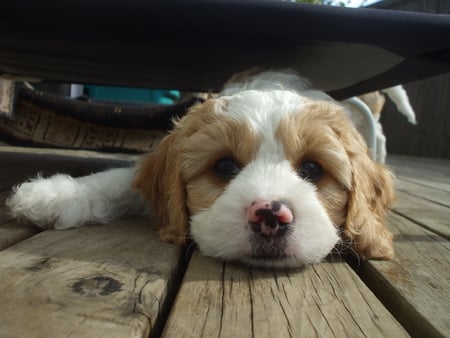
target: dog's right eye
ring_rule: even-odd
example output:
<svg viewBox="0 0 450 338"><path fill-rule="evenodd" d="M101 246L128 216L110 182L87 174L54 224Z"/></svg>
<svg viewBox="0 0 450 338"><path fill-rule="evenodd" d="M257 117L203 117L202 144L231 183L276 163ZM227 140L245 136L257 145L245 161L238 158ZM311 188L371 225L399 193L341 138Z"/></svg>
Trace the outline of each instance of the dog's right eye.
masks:
<svg viewBox="0 0 450 338"><path fill-rule="evenodd" d="M224 158L220 159L215 163L214 168L215 172L222 178L226 179L230 179L234 177L239 173L240 169L238 165L234 159L232 158Z"/></svg>

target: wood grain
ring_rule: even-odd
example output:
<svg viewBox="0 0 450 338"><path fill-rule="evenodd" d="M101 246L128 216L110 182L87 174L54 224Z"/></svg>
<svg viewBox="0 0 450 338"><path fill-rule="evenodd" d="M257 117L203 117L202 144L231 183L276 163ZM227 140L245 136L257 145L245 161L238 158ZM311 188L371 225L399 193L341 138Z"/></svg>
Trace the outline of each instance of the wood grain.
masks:
<svg viewBox="0 0 450 338"><path fill-rule="evenodd" d="M9 194L9 190L4 192L0 192L0 250L4 249L17 243L32 236L40 231L39 229L31 225L19 224L11 220L7 213L7 209L4 205L6 198Z"/></svg>
<svg viewBox="0 0 450 338"><path fill-rule="evenodd" d="M13 221L8 222L0 224L0 250L7 248L13 245L34 235L40 231L39 229L30 225L20 225Z"/></svg>
<svg viewBox="0 0 450 338"><path fill-rule="evenodd" d="M160 242L158 235L150 230L147 219L138 218L101 226L93 226L63 231L46 231L0 252L0 337L145 337L162 325L161 316L167 296L171 292L180 267L181 248Z"/></svg>
<svg viewBox="0 0 450 338"><path fill-rule="evenodd" d="M450 330L450 254L450 245L449 241L429 231L398 215L392 214L389 219L389 227L395 236L395 257L393 261L369 261L361 266L361 274L365 281L391 310L407 329L417 337L440 337L449 336Z"/></svg>
<svg viewBox="0 0 450 338"><path fill-rule="evenodd" d="M438 159L420 159L403 156L390 156L389 161L398 177L396 181L396 188L398 197L394 209L397 213L421 226L442 236L447 239L450 239L450 161Z"/></svg>
<svg viewBox="0 0 450 338"><path fill-rule="evenodd" d="M411 194L399 191L398 194L398 199L394 206L394 210L398 213L423 227L440 235L450 240L450 208L423 198L412 195Z"/></svg>
<svg viewBox="0 0 450 338"><path fill-rule="evenodd" d="M450 208L450 192L445 191L412 181L407 179L399 178L396 181L396 188L397 192L405 193L443 206ZM419 203L421 201L416 201Z"/></svg>
<svg viewBox="0 0 450 338"><path fill-rule="evenodd" d="M430 187L442 191L450 192L450 160L442 159L418 158L406 156L394 155L388 155L387 162L388 164L393 170L397 176L407 180L421 185Z"/></svg>
<svg viewBox="0 0 450 338"><path fill-rule="evenodd" d="M403 329L359 279L345 262L326 262L297 271L264 271L219 262L195 253L192 258L163 333L163 337L353 337L364 336L403 337L408 335Z"/></svg>

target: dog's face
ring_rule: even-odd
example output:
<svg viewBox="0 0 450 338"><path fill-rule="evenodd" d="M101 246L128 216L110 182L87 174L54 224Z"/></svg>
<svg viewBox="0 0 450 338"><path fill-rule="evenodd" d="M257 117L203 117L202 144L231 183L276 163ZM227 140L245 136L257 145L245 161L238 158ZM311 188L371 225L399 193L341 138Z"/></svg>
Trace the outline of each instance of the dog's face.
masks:
<svg viewBox="0 0 450 338"><path fill-rule="evenodd" d="M384 227L384 215L393 198L391 176L386 169L370 160L364 142L337 105L329 102L314 101L289 91L247 91L211 100L195 107L177 123L175 129L162 142L156 150L142 161L134 184L150 201L163 239L181 244L190 236L204 254L228 260L239 260L253 265L272 266L299 266L320 261L332 250L340 239L352 247L363 258L392 258L392 236Z"/></svg>

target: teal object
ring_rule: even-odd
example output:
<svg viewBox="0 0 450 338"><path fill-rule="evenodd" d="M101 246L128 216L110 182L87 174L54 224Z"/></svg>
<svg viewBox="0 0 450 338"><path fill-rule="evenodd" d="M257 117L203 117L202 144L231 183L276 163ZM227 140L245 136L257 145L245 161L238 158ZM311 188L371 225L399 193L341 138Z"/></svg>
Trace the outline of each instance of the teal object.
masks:
<svg viewBox="0 0 450 338"><path fill-rule="evenodd" d="M142 89L144 88L116 87L108 86L84 85L85 94L90 98L94 100L111 101L142 103L174 104L180 97L180 92L176 90Z"/></svg>

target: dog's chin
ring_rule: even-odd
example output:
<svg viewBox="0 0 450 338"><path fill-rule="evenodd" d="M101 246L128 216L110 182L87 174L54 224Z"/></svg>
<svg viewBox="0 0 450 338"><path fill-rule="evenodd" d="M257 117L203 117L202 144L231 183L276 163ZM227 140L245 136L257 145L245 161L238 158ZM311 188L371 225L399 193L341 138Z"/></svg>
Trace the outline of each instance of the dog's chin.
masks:
<svg viewBox="0 0 450 338"><path fill-rule="evenodd" d="M287 253L276 253L278 254L270 253L262 253L258 254L241 255L243 256L223 260L252 267L268 269L291 269L302 268L307 265L321 262L324 258L312 260L306 260Z"/></svg>
<svg viewBox="0 0 450 338"><path fill-rule="evenodd" d="M305 265L305 262L296 258L292 251L288 249L287 239L290 234L273 238L267 238L258 234L252 234L249 236L250 248L250 253L241 259L243 262L249 265L261 267L299 267Z"/></svg>
<svg viewBox="0 0 450 338"><path fill-rule="evenodd" d="M209 212L200 213L192 217L191 235L202 254L226 261L237 261L252 266L270 268L298 268L308 264L314 264L323 260L333 249L339 240L338 231L327 218L323 215L315 222L305 224L299 223L292 224L291 229L279 236L269 237L253 232L250 226L244 226L238 218L234 224L230 218L223 220L227 223L221 223L221 219L210 218L215 213ZM314 216L306 214L306 218L311 220ZM316 212L316 217L322 213ZM308 213L306 209L303 213Z"/></svg>
<svg viewBox="0 0 450 338"><path fill-rule="evenodd" d="M232 259L229 261L234 261L244 265L261 268L272 268L276 269L291 268L301 268L306 265L318 263L322 261L326 256L312 259L302 258L287 252L266 252L268 253L263 253L244 255L238 258Z"/></svg>
<svg viewBox="0 0 450 338"><path fill-rule="evenodd" d="M279 269L288 268L300 268L306 265L318 263L322 261L333 249L339 240L336 232L331 232L321 240L312 241L308 244L303 242L299 243L295 235L287 235L284 237L276 239L258 238L258 235L250 233L243 234L240 241L232 241L228 240L219 241L215 241L210 237L206 238L202 236L193 236L199 249L204 255L227 261L254 267Z"/></svg>

